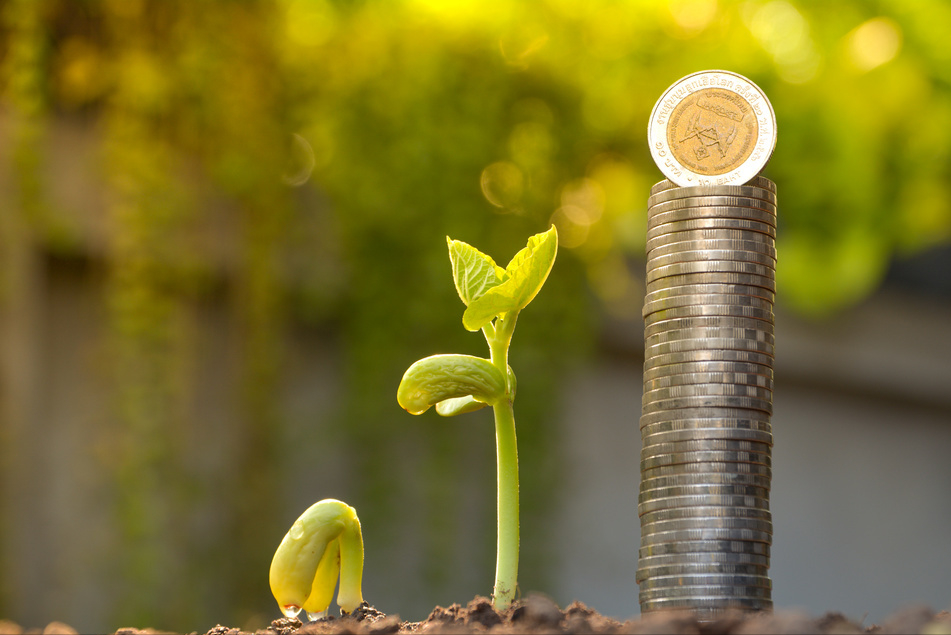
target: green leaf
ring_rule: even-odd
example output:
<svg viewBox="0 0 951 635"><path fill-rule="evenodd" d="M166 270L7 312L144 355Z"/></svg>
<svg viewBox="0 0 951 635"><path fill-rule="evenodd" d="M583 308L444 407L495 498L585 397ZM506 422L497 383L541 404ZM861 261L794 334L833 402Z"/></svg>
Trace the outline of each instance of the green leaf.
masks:
<svg viewBox="0 0 951 635"><path fill-rule="evenodd" d="M469 396L448 399L440 402L435 405L436 411L440 416L448 417L475 411L486 407L488 404L476 400L470 394Z"/></svg>
<svg viewBox="0 0 951 635"><path fill-rule="evenodd" d="M412 414L421 414L434 405L447 400L459 398L470 397L476 401L490 405L495 403L504 396L506 388L506 380L502 373L488 360L472 356L450 354L430 356L414 363L405 373L399 386L397 396L400 406ZM454 406L450 404L446 407L450 409Z"/></svg>
<svg viewBox="0 0 951 635"><path fill-rule="evenodd" d="M473 301L485 294L488 290L501 283L505 270L498 266L492 258L464 242L447 238L450 258L455 286L460 297L467 306Z"/></svg>
<svg viewBox="0 0 951 635"><path fill-rule="evenodd" d="M516 254L505 269L501 284L495 285L469 303L463 317L463 324L469 331L477 331L500 315L513 311L520 311L532 301L547 279L555 260L557 252L557 232L553 225L547 232L534 235L528 241L527 246Z"/></svg>

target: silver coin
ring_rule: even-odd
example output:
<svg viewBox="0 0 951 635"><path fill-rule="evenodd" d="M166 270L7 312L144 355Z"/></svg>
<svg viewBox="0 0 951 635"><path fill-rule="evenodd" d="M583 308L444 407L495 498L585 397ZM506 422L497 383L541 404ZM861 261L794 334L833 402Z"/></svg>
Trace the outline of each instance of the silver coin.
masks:
<svg viewBox="0 0 951 635"><path fill-rule="evenodd" d="M741 540L745 542L756 542L769 545L772 543L772 535L750 530L715 529L696 529L654 533L642 533L641 546L651 546L674 542L681 542L685 540Z"/></svg>
<svg viewBox="0 0 951 635"><path fill-rule="evenodd" d="M670 222L649 229L646 233L646 250L650 249L653 241L662 236L692 232L693 236L679 236L680 239L694 238L705 239L728 239L751 240L758 238L757 234L765 235L775 240L776 234L776 228L770 224L751 220L726 218L701 218L697 219ZM727 232L740 232L739 234Z"/></svg>
<svg viewBox="0 0 951 635"><path fill-rule="evenodd" d="M775 214L778 209L776 205L765 200L758 198L710 195L704 196L681 198L660 203L648 204L648 214L659 214L681 209L700 207L719 207L753 209L758 209Z"/></svg>
<svg viewBox="0 0 951 635"><path fill-rule="evenodd" d="M649 230L659 226L674 222L711 218L725 218L747 220L765 223L776 228L778 222L774 211L763 210L750 207L698 206L662 211L648 210L648 217L647 226Z"/></svg>
<svg viewBox="0 0 951 635"><path fill-rule="evenodd" d="M686 473L641 479L640 484L640 489L656 489L660 487L687 485L707 485L711 484L720 485L749 485L768 489L771 485L771 479L763 475L749 474L740 474L725 472L715 472L713 473Z"/></svg>
<svg viewBox="0 0 951 635"><path fill-rule="evenodd" d="M763 188L746 186L733 186L725 185L709 187L701 186L683 187L667 190L649 195L648 202L649 206L674 200L683 199L693 199L703 197L731 197L757 199L763 200L773 205L777 205L779 199L775 193Z"/></svg>
<svg viewBox="0 0 951 635"><path fill-rule="evenodd" d="M686 384L660 388L643 392L642 397L642 405L646 405L677 398L724 396L735 397L745 397L770 401L773 397L772 391L761 387L735 384Z"/></svg>
<svg viewBox="0 0 951 635"><path fill-rule="evenodd" d="M663 289L696 284L734 284L746 286L759 286L772 292L776 290L775 276L760 276L744 274L726 273L699 273L669 277L646 284L646 292L650 293Z"/></svg>
<svg viewBox="0 0 951 635"><path fill-rule="evenodd" d="M673 612L682 612L694 618L699 615L716 617L720 615L727 615L737 611L753 611L770 610L773 606L772 599L756 598L742 598L736 597L718 598L707 595L702 597L680 598L667 598L655 600L640 600L641 613L646 614L656 611Z"/></svg>
<svg viewBox="0 0 951 635"><path fill-rule="evenodd" d="M663 577L683 575L709 574L732 575L751 575L768 576L769 568L764 566L743 564L718 564L707 563L703 564L688 564L659 566L646 568L638 568L635 573L635 581L639 583L642 581L657 577Z"/></svg>
<svg viewBox="0 0 951 635"><path fill-rule="evenodd" d="M777 253L774 241L718 239L702 239L669 243L656 247L647 253L648 258L676 253L707 250L718 250L754 252L772 256L775 260Z"/></svg>
<svg viewBox="0 0 951 635"><path fill-rule="evenodd" d="M776 235L776 226L770 223L743 218L714 217L706 218L691 218L684 220L677 220L655 225L647 230L646 237L648 241L659 236L682 232L717 231L737 231L746 233L747 237L739 237L740 240L752 240L757 238L755 234L765 234L775 239Z"/></svg>
<svg viewBox="0 0 951 635"><path fill-rule="evenodd" d="M774 193L777 191L775 183L766 177L759 175L754 177L747 182L742 184L751 187L757 187L768 190ZM662 191L682 187L667 179L663 179L651 187L650 194L652 195Z"/></svg>
<svg viewBox="0 0 951 635"><path fill-rule="evenodd" d="M732 262L752 262L765 265L775 269L777 262L776 258L770 255L756 251L736 250L718 250L708 249L704 250L681 251L661 255L651 254L647 260L647 268L651 269L681 262L727 261Z"/></svg>
<svg viewBox="0 0 951 635"><path fill-rule="evenodd" d="M752 441L769 445L773 445L773 435L769 432L737 428L721 428L700 428L663 432L654 432L641 429L642 437L642 445L661 443L673 443L691 440L703 440L726 439Z"/></svg>
<svg viewBox="0 0 951 635"><path fill-rule="evenodd" d="M770 445L765 443L736 439L694 439L679 442L667 443L657 442L642 446L641 455L643 457L685 452L706 451L717 451L754 452L766 454L770 453Z"/></svg>
<svg viewBox="0 0 951 635"><path fill-rule="evenodd" d="M654 454L640 460L641 472L663 466L718 462L723 463L746 463L763 465L771 468L771 454L763 452L729 451L710 451L673 452L662 454Z"/></svg>
<svg viewBox="0 0 951 635"><path fill-rule="evenodd" d="M756 307L766 310L773 310L774 304L770 301L753 295L739 294L683 294L644 302L643 314L648 314L658 311L686 306L707 305L732 305Z"/></svg>
<svg viewBox="0 0 951 635"><path fill-rule="evenodd" d="M773 323L775 319L774 313L770 310L757 307L717 304L719 305L693 305L682 307L676 307L655 311L645 316L645 322L648 326L658 322L687 317L702 317L709 316L753 318Z"/></svg>
<svg viewBox="0 0 951 635"><path fill-rule="evenodd" d="M672 230L678 226L674 223L667 223L653 229L652 236L645 238L645 254L651 254L657 249L671 245L678 246L683 243L696 242L722 241L759 243L766 247L776 249L776 237L767 233L739 228L701 228ZM669 231L662 231L666 229L672 229Z"/></svg>
<svg viewBox="0 0 951 635"><path fill-rule="evenodd" d="M673 498L683 496L751 496L768 500L770 489L747 485L725 484L699 484L697 485L683 485L671 486L649 490L640 489L638 496L638 503Z"/></svg>
<svg viewBox="0 0 951 635"><path fill-rule="evenodd" d="M768 576L753 574L693 573L695 574L676 574L665 576L651 576L640 585L641 590L657 589L675 587L707 586L750 587L772 588L772 582Z"/></svg>
<svg viewBox="0 0 951 635"><path fill-rule="evenodd" d="M664 378L683 375L712 374L758 375L772 381L774 374L773 368L769 365L728 361L697 361L661 366L655 366L644 372L644 378L645 382L653 381ZM690 383L685 380L679 383ZM760 383L759 379L756 384Z"/></svg>
<svg viewBox="0 0 951 635"><path fill-rule="evenodd" d="M662 423L666 423L670 425L678 425L678 422L688 422L702 420L741 421L758 422L762 424L768 424L772 421L770 415L761 411L743 408L707 407L680 409L669 412L641 413L640 427Z"/></svg>
<svg viewBox="0 0 951 635"><path fill-rule="evenodd" d="M696 261L671 264L648 269L646 275L646 281L650 282L666 277L686 274L716 272L740 273L745 274L775 277L775 267L761 264L739 261L731 261L715 260L713 261Z"/></svg>
<svg viewBox="0 0 951 635"><path fill-rule="evenodd" d="M638 559L638 567L643 568L689 564L743 564L763 566L770 566L769 555L746 553L736 553L719 551L693 552L688 551L681 553L666 553L650 555L641 555Z"/></svg>
<svg viewBox="0 0 951 635"><path fill-rule="evenodd" d="M755 463L732 461L709 461L693 463L676 463L659 465L652 467L642 467L642 478L647 479L665 476L692 473L702 474L721 473L750 474L760 474L771 478L772 471L770 466Z"/></svg>
<svg viewBox="0 0 951 635"><path fill-rule="evenodd" d="M774 324L753 318L722 316L700 316L675 319L658 322L649 326L645 327L645 338L669 331L689 329L722 328L747 329L773 334L775 330Z"/></svg>
<svg viewBox="0 0 951 635"><path fill-rule="evenodd" d="M653 417L649 420L641 420L640 427L642 433L656 433L682 431L697 429L711 429L722 428L728 431L742 429L763 432L771 432L771 425L770 418L759 411L737 410L726 412L722 409L703 409L695 411L680 410L667 413L663 416Z"/></svg>
<svg viewBox="0 0 951 635"><path fill-rule="evenodd" d="M754 518L716 517L705 517L679 518L653 522L641 523L641 533L645 534L694 529L744 529L756 531L766 534L772 534L773 530L772 521Z"/></svg>
<svg viewBox="0 0 951 635"><path fill-rule="evenodd" d="M725 506L744 507L763 509L769 509L769 497L753 496L704 494L705 495L688 495L650 498L639 502L637 507L639 515L659 510L695 506L707 506L717 504Z"/></svg>
<svg viewBox="0 0 951 635"><path fill-rule="evenodd" d="M775 248L776 230L774 226L754 220L726 218L701 218L681 221L673 221L649 228L646 233L645 244L645 253L649 253L653 249L660 245L691 240L737 240L765 242Z"/></svg>
<svg viewBox="0 0 951 635"><path fill-rule="evenodd" d="M675 421L664 421L639 426L642 437L662 435L669 435L673 438L695 434L702 438L719 438L715 435L723 435L730 438L748 438L752 440L765 439L761 442L770 442L772 436L770 423L761 421L730 419L712 419L706 418Z"/></svg>
<svg viewBox="0 0 951 635"><path fill-rule="evenodd" d="M775 344L750 338L697 338L687 338L649 344L645 348L645 355L651 357L675 353L702 350L725 350L748 351L766 354L771 356L775 355Z"/></svg>
<svg viewBox="0 0 951 635"><path fill-rule="evenodd" d="M662 376L652 380L644 380L644 391L648 391L675 386L713 384L732 384L761 387L773 391L773 381L767 376L756 374L732 373L686 373L684 374L673 374Z"/></svg>
<svg viewBox="0 0 951 635"><path fill-rule="evenodd" d="M714 395L682 397L657 400L642 404L642 415L663 411L697 408L742 408L761 411L772 414L773 409L771 400L753 398L742 396Z"/></svg>
<svg viewBox="0 0 951 635"><path fill-rule="evenodd" d="M695 313L699 312L703 315L720 315L717 313L702 313L704 307L732 307L745 310L752 309L760 311L762 315L774 314L773 303L765 299L742 295L685 295L644 304L642 311L642 317L646 318L661 313L684 310L694 310ZM699 306L701 309L695 310Z"/></svg>
<svg viewBox="0 0 951 635"><path fill-rule="evenodd" d="M656 344L684 339L746 339L774 344L775 340L774 333L768 330L756 328L743 328L716 326L712 327L698 327L672 328L645 336L645 346Z"/></svg>
<svg viewBox="0 0 951 635"><path fill-rule="evenodd" d="M648 143L652 158L666 178L681 186L701 185L721 188L721 184L750 182L766 165L775 147L777 138L775 113L764 92L753 82L739 74L720 70L709 70L690 74L678 80L665 90L652 109L648 125Z"/></svg>
<svg viewBox="0 0 951 635"><path fill-rule="evenodd" d="M770 546L765 543L727 540L692 540L644 546L639 548L639 557L648 557L661 554L717 552L734 553L742 553L770 556Z"/></svg>
<svg viewBox="0 0 951 635"><path fill-rule="evenodd" d="M771 600L771 589L761 587L743 586L734 587L730 586L709 585L711 586L670 587L662 589L648 589L639 591L639 599L642 604L647 601L671 598L709 598L752 599Z"/></svg>
<svg viewBox="0 0 951 635"><path fill-rule="evenodd" d="M761 509L754 507L735 507L697 506L695 507L678 507L667 509L659 509L641 514L640 521L642 526L649 526L660 522L687 521L698 519L731 521L746 520L772 524L772 517L768 509ZM713 561L713 558L707 558L708 561Z"/></svg>

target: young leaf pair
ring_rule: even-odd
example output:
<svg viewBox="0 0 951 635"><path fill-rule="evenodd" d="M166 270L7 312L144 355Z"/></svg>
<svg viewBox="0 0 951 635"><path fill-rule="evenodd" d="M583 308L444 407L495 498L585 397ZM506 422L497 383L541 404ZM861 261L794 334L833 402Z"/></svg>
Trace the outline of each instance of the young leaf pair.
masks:
<svg viewBox="0 0 951 635"><path fill-rule="evenodd" d="M415 362L404 374L397 393L398 403L411 414L421 414L434 405L439 415L451 416L491 406L494 412L497 445L498 535L494 603L497 609L507 608L514 597L517 583L519 539L519 501L517 449L513 405L516 387L515 375L508 364L508 351L518 315L536 296L550 273L557 253L557 232L553 225L548 231L531 237L525 248L518 252L503 270L492 258L464 242L447 238L455 287L466 308L463 317L463 326L470 331L482 330L490 349L490 357L486 359L467 355L435 355Z"/></svg>

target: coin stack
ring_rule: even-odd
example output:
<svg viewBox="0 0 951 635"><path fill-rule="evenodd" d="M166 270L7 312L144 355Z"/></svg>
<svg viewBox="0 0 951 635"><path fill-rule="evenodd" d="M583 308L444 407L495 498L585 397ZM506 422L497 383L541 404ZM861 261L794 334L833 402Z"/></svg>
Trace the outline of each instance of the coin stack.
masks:
<svg viewBox="0 0 951 635"><path fill-rule="evenodd" d="M642 612L664 609L685 609L712 614L728 609L758 610L772 607L771 581L768 575L772 527L769 500L771 473L771 426L774 344L776 185L759 175L743 186L677 186L667 179L653 186L649 200L646 279L644 388L640 426L642 435L641 480L638 504L642 536L637 575Z"/></svg>

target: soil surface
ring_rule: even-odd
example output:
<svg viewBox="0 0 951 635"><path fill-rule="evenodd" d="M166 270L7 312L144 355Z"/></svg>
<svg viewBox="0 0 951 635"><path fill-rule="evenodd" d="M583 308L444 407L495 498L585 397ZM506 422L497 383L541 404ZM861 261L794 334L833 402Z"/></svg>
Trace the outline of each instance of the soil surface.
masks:
<svg viewBox="0 0 951 635"><path fill-rule="evenodd" d="M578 601L562 609L544 595L530 595L503 612L496 612L488 598L476 597L465 606L436 607L425 621L415 622L401 621L398 615L386 615L365 603L351 614L304 623L295 618L282 618L274 621L265 629L256 631L254 635L384 634L391 633L444 633L448 634L497 633L530 634L541 633L614 634L627 633L634 634L705 635L728 634L804 634L901 633L931 635L951 635L951 612L937 612L925 606L913 606L897 612L878 625L863 625L835 612L817 618L791 611L777 610L773 612L724 614L710 621L702 621L692 614L669 612L651 614L623 622L603 616ZM42 630L24 631L12 622L0 620L0 635L24 635L32 633L47 635L75 635L76 631L64 623L54 622ZM217 625L204 635L252 635L237 628ZM151 629L122 628L114 635L153 635L159 632Z"/></svg>

